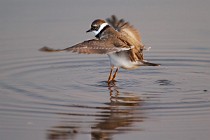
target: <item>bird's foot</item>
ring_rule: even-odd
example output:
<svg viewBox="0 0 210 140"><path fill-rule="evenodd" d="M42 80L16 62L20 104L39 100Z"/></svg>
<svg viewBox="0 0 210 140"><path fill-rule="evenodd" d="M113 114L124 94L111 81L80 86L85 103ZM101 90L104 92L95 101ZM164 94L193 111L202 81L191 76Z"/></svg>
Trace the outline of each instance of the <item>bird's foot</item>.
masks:
<svg viewBox="0 0 210 140"><path fill-rule="evenodd" d="M107 82L108 86L110 86L115 85L115 84L117 81L113 79L108 81Z"/></svg>

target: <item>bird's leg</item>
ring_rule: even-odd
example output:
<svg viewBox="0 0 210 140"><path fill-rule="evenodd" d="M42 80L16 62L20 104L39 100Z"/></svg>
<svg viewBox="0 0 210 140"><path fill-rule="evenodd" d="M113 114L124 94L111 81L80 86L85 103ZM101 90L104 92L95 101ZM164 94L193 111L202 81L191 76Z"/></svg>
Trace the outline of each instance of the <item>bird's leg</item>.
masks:
<svg viewBox="0 0 210 140"><path fill-rule="evenodd" d="M110 72L108 80L108 84L112 79L112 72L114 68L112 65Z"/></svg>
<svg viewBox="0 0 210 140"><path fill-rule="evenodd" d="M120 68L117 68L112 78L112 80L113 82L116 77L117 73L119 69Z"/></svg>

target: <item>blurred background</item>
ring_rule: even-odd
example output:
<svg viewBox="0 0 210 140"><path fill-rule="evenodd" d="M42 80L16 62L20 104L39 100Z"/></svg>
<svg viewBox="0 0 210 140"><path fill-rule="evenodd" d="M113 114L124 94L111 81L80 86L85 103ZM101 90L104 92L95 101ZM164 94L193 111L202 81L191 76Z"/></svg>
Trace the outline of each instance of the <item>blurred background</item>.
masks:
<svg viewBox="0 0 210 140"><path fill-rule="evenodd" d="M153 49L157 49L156 45L158 44L192 42L198 44L209 44L210 20L208 15L209 13L209 0L203 0L199 1L193 0L179 0L175 1L169 0L158 0L160 1L152 0L149 1L145 0L133 0L129 1L121 0L108 0L104 1L90 0L79 0L75 1L65 0L2 0L0 6L0 28L1 50L8 50L17 48L20 49L35 49L40 47L38 46L48 45L58 47L65 47L75 43L79 42L88 38L92 38L92 34L86 34L85 31L89 28L92 21L98 18L105 19L114 14L121 18L123 18L128 21L141 31L142 37L145 44L152 45Z"/></svg>
<svg viewBox="0 0 210 140"><path fill-rule="evenodd" d="M210 95L209 90L210 76L210 38L210 0L204 0L99 0L0 0L0 136L0 140L41 140L46 139L51 140L60 139L65 140L74 139L83 140L90 139L95 140L99 139L114 140L141 139L148 140L152 139L161 140L187 140L200 139L205 140L209 139L210 125ZM121 70L116 83L109 87L105 82L109 72L109 62L106 55L80 55L69 53L58 53L52 54L40 52L37 50L45 45L54 48L65 48L85 40L93 38L93 34L86 34L86 30L90 28L92 21L99 18L106 19L113 14L128 21L141 33L143 42L147 46L152 48L149 52L145 52L145 58L155 63L160 63L162 67L145 67L131 71Z"/></svg>

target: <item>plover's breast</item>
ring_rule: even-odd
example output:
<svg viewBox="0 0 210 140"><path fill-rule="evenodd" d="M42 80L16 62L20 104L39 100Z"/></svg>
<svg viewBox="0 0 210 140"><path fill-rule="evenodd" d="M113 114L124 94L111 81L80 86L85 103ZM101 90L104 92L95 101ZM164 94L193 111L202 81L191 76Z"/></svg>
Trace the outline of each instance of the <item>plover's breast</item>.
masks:
<svg viewBox="0 0 210 140"><path fill-rule="evenodd" d="M110 61L111 66L112 66L120 68L129 69L134 69L140 66L142 64L139 62L132 62L129 57L126 51L121 51L123 52L118 53L120 52L116 53L112 53L108 54Z"/></svg>

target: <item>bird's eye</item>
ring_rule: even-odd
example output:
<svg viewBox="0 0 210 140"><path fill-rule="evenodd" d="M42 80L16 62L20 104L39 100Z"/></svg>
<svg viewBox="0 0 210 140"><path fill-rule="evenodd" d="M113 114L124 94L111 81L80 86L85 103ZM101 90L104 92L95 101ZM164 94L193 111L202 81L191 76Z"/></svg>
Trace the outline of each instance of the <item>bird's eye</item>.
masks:
<svg viewBox="0 0 210 140"><path fill-rule="evenodd" d="M94 30L98 30L99 26L95 25L93 25L92 28Z"/></svg>

